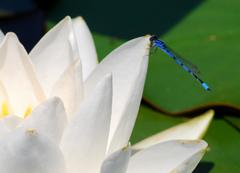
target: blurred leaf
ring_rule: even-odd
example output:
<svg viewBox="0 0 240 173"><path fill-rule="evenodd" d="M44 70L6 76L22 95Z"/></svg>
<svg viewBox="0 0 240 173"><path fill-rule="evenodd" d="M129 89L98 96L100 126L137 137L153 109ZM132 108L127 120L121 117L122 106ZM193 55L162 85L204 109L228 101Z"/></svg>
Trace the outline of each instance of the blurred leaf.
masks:
<svg viewBox="0 0 240 173"><path fill-rule="evenodd" d="M99 1L95 0L88 1L70 0L59 0L54 10L50 12L49 18L54 21L57 21L67 15L71 15L73 17L80 15L84 17L92 31L105 35L118 37L128 39L132 38L137 37L144 34L154 33L160 35L165 33L180 21L192 11L198 7L205 0L186 0L182 1L176 0L169 0L165 1L153 0L146 1L132 0L122 0L117 2L110 0Z"/></svg>
<svg viewBox="0 0 240 173"><path fill-rule="evenodd" d="M215 119L209 129L205 138L209 145L210 151L206 153L202 161L199 165L195 173L209 173L207 172L215 173L224 172L231 173L235 173L240 170L239 157L240 152L239 148L240 144L240 134L234 128L227 124L224 120L220 119ZM143 105L140 109L139 115L131 139L131 141L133 144L143 139L160 131L170 127L186 120L182 118L175 118L163 115L156 112Z"/></svg>

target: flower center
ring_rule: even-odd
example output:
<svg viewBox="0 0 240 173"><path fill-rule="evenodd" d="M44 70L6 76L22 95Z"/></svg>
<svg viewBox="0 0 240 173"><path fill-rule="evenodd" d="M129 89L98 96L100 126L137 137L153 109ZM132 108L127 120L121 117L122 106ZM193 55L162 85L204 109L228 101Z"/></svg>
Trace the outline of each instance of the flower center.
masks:
<svg viewBox="0 0 240 173"><path fill-rule="evenodd" d="M8 115L9 114L9 110L8 105L6 102L3 102L2 105L2 116L0 117L4 117Z"/></svg>
<svg viewBox="0 0 240 173"><path fill-rule="evenodd" d="M11 114L12 112L9 105L6 101L3 101L1 107L2 109L0 113L0 119L1 119ZM32 112L32 106L28 106L25 110L24 114L22 115L16 115L19 116L21 118L25 118L29 116Z"/></svg>

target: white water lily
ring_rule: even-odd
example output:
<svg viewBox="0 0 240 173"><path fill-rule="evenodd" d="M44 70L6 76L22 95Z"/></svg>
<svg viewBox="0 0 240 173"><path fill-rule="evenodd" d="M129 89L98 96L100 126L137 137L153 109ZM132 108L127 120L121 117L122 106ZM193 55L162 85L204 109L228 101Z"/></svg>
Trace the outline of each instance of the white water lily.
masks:
<svg viewBox="0 0 240 173"><path fill-rule="evenodd" d="M14 33L8 33L4 36L0 33L0 114L1 118L0 125L0 173L7 173L63 173L112 173L159 172L163 173L178 172L192 172L204 154L207 148L206 142L198 139L207 128L211 119L213 112L193 123L186 124L163 134L158 134L137 144L133 148L140 151L131 154L132 147L128 143L137 115L142 95L147 69L150 44L149 36L139 37L124 44L108 55L99 65L92 37L87 26L82 18L73 19L66 17L43 37L28 55ZM195 133L189 133L187 129L190 124L195 127ZM185 133L175 133L180 129Z"/></svg>

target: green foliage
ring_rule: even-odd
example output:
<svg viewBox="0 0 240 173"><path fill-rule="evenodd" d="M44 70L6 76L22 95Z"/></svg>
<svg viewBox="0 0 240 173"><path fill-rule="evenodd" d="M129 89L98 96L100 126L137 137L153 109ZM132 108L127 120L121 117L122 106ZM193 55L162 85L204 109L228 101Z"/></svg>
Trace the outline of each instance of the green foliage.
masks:
<svg viewBox="0 0 240 173"><path fill-rule="evenodd" d="M208 142L210 150L206 154L194 173L217 173L222 172L235 173L240 170L239 157L240 133L222 119L215 119L211 125L204 139ZM139 115L131 139L131 141L133 144L139 141L156 133L186 120L182 118L175 118L171 117L158 113L143 105L142 105L140 109Z"/></svg>
<svg viewBox="0 0 240 173"><path fill-rule="evenodd" d="M235 0L226 1L222 0L207 0L195 10L181 21L178 25L168 32L163 38L170 45L178 52L198 66L200 68L203 80L207 82L212 90L211 92L204 91L196 80L179 67L166 55L160 51L153 55L150 60L149 71L145 89L144 97L163 109L173 112L181 111L210 103L226 103L238 106L240 105L240 79L238 75L240 72L239 63L240 65L240 46L239 42L240 36L240 27L239 20L240 16L239 9L240 2Z"/></svg>

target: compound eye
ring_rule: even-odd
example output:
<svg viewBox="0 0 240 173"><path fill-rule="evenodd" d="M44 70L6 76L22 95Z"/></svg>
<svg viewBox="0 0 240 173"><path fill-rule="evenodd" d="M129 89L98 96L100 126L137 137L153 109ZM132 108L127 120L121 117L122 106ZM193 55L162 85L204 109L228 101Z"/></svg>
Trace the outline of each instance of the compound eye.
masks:
<svg viewBox="0 0 240 173"><path fill-rule="evenodd" d="M159 38L155 35L153 35L150 37L150 41L153 42L153 41L158 39Z"/></svg>

